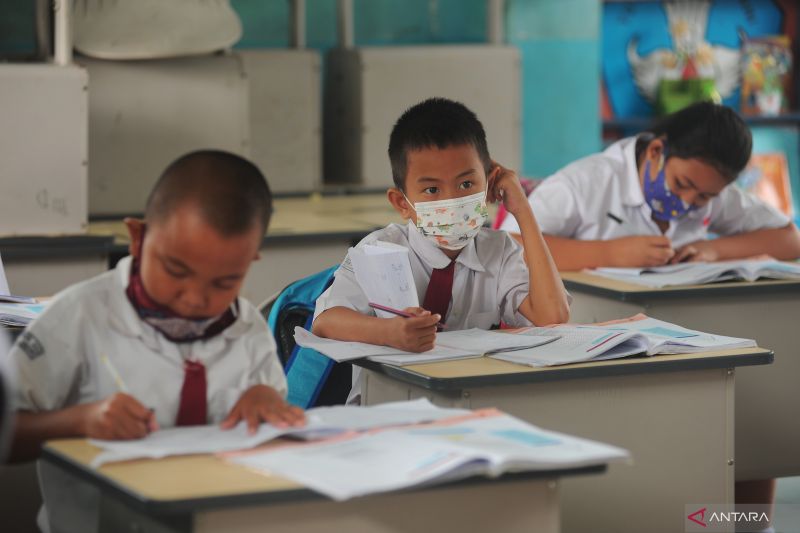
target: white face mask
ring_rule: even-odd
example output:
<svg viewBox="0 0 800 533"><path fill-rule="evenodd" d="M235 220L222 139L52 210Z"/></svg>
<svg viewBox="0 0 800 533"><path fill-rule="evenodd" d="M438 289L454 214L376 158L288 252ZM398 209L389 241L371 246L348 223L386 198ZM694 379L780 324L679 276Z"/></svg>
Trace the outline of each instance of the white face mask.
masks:
<svg viewBox="0 0 800 533"><path fill-rule="evenodd" d="M488 212L486 202L486 190L472 195L459 198L425 202L419 202L412 204L417 216L416 225L421 234L439 247L451 250L459 250L465 247L478 233L488 218ZM411 203L406 196L406 202Z"/></svg>

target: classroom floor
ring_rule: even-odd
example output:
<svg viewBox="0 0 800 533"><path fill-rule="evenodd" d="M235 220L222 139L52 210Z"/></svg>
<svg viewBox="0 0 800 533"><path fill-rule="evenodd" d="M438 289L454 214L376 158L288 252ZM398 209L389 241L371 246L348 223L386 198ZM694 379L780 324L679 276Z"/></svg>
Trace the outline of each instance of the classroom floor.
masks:
<svg viewBox="0 0 800 533"><path fill-rule="evenodd" d="M800 518L797 511L787 510L782 510L779 504L790 504L796 507L800 507L800 477L787 477L778 480L776 498L776 507L773 519L773 524L777 533L800 533Z"/></svg>

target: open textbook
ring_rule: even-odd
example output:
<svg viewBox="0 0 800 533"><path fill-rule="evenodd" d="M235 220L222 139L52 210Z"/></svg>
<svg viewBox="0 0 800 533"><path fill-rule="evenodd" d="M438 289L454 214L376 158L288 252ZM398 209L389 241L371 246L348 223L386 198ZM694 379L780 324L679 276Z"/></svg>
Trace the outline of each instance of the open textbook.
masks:
<svg viewBox="0 0 800 533"><path fill-rule="evenodd" d="M170 456L221 452L248 449L282 436L288 436L309 440L323 438L350 432L355 432L390 426L424 423L460 415L469 412L463 409L441 408L434 406L426 398L412 401L387 403L369 407L345 406L321 407L311 409L306 412L307 420L305 426L280 428L265 423L260 425L256 433L249 435L244 422L229 430L223 430L217 425L177 427L155 431L143 439L122 441L91 439L90 443L104 450L92 461L92 466L96 467L106 463L141 458L160 458Z"/></svg>
<svg viewBox="0 0 800 533"><path fill-rule="evenodd" d="M559 334L548 330L546 335L539 336L532 334L524 336L483 330L477 328L437 333L434 348L426 352L418 353L404 351L396 348L357 342L347 342L318 337L300 327L296 327L294 338L298 345L313 349L338 362L362 358L395 365L405 365L482 356L530 348L553 342Z"/></svg>
<svg viewBox="0 0 800 533"><path fill-rule="evenodd" d="M544 430L496 410L490 409L442 420L431 424L382 430L320 442L291 445L272 450L259 450L229 457L229 461L272 475L281 475L337 500L463 478L476 475L497 476L507 472L549 470L597 465L629 458L627 450L600 443Z"/></svg>
<svg viewBox="0 0 800 533"><path fill-rule="evenodd" d="M718 335L687 329L677 325L640 314L627 319L606 323L602 325L575 325L569 324L546 327L534 327L518 335L559 335L555 341L544 346L490 356L500 360L532 366L551 366L585 361L614 359L639 354L648 355L690 353L728 349L755 347L755 340Z"/></svg>
<svg viewBox="0 0 800 533"><path fill-rule="evenodd" d="M739 280L754 281L760 278L783 279L800 279L800 263L784 262L773 260L737 260L735 261L683 263L645 268L598 268L588 272L600 276L655 288L670 286L700 284L730 280Z"/></svg>

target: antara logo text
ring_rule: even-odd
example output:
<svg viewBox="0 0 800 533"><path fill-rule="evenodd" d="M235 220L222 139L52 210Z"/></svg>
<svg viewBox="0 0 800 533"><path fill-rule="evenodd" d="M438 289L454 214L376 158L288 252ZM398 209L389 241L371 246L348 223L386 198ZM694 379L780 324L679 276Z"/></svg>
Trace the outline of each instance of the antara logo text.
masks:
<svg viewBox="0 0 800 533"><path fill-rule="evenodd" d="M768 515L764 512L739 512L735 511L725 512L712 512L706 521L706 516L707 508L705 507L695 512L688 515L687 518L691 521L704 527L712 523L726 523L749 522L768 522Z"/></svg>

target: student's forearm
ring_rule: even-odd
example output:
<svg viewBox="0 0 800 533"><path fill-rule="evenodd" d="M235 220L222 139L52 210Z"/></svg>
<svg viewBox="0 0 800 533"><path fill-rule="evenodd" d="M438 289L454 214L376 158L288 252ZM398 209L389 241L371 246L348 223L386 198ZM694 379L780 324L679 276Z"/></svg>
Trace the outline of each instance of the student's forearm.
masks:
<svg viewBox="0 0 800 533"><path fill-rule="evenodd" d="M565 290L554 261L539 228L532 211L527 210L516 217L520 226L521 236L526 262L530 271L529 294L520 307L520 311L532 322L537 325L543 325L567 322L569 318L569 306Z"/></svg>
<svg viewBox="0 0 800 533"><path fill-rule="evenodd" d="M342 307L332 307L319 315L313 323L312 332L316 335L336 340L361 342L378 345L385 345L387 340L386 320L381 318L368 316L348 308Z"/></svg>
<svg viewBox="0 0 800 533"><path fill-rule="evenodd" d="M716 252L719 260L736 259L762 254L767 254L781 260L792 260L800 257L800 233L793 223L781 228L760 230L727 237L721 237L709 242Z"/></svg>
<svg viewBox="0 0 800 533"><path fill-rule="evenodd" d="M14 434L11 447L10 462L18 462L34 460L40 455L41 447L46 440L61 438L81 437L86 435L84 409L84 405L77 405L60 410L36 413L25 411L18 411L16 414Z"/></svg>

